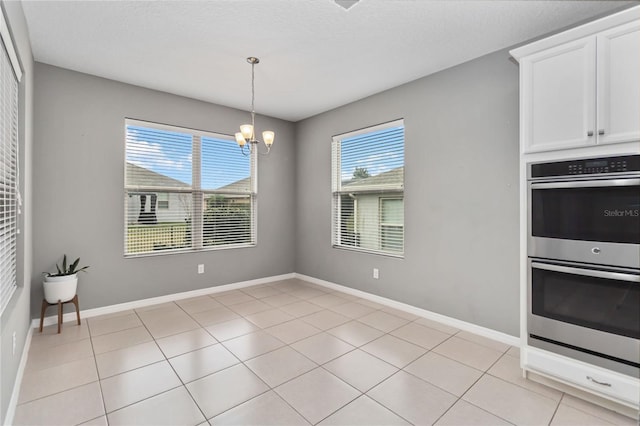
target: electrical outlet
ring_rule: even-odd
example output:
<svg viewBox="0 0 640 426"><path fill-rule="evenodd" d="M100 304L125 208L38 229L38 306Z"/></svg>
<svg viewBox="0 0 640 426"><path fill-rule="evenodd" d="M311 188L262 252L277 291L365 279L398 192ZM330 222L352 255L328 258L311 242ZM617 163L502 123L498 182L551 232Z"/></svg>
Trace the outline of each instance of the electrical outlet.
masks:
<svg viewBox="0 0 640 426"><path fill-rule="evenodd" d="M12 354L15 355L16 347L16 332L14 331L12 335Z"/></svg>
<svg viewBox="0 0 640 426"><path fill-rule="evenodd" d="M373 268L373 278L375 279L379 279L379 272L378 268Z"/></svg>
<svg viewBox="0 0 640 426"><path fill-rule="evenodd" d="M203 274L204 272L204 264L198 264L198 270L197 268L198 274Z"/></svg>

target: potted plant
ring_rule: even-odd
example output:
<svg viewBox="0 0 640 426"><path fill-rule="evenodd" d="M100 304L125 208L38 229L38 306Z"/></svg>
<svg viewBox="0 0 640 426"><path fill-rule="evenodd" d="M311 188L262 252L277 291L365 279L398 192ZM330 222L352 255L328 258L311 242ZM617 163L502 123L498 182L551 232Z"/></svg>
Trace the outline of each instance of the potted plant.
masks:
<svg viewBox="0 0 640 426"><path fill-rule="evenodd" d="M80 257L70 264L68 266L66 253L63 258L61 267L56 263L56 272L52 273L46 272L43 284L45 300L49 303L54 304L60 302L65 302L73 299L76 294L78 277L77 273L85 270L90 266L85 266L78 268Z"/></svg>

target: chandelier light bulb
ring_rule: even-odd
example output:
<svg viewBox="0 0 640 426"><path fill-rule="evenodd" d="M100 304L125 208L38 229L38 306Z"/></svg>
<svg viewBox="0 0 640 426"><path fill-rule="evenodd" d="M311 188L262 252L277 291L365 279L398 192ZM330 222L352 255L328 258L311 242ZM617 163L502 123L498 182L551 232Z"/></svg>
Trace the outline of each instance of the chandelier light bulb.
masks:
<svg viewBox="0 0 640 426"><path fill-rule="evenodd" d="M276 134L272 131L263 131L262 134L265 145L270 148L274 141L275 135Z"/></svg>
<svg viewBox="0 0 640 426"><path fill-rule="evenodd" d="M249 142L253 140L254 138L254 130L252 125L250 124L245 124L240 126L240 129L241 133L245 140L249 141Z"/></svg>
<svg viewBox="0 0 640 426"><path fill-rule="evenodd" d="M237 143L241 148L246 144L246 140L241 132L237 132L236 134L235 132L235 138Z"/></svg>

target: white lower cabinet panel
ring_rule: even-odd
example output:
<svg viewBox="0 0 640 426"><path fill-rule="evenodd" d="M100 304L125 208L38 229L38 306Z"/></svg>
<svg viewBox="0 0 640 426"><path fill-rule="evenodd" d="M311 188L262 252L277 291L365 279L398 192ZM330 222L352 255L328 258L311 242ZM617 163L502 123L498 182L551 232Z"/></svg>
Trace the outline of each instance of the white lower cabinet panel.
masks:
<svg viewBox="0 0 640 426"><path fill-rule="evenodd" d="M640 402L640 380L635 378L588 364L546 351L528 347L523 352L524 369L539 373L559 381L631 407L638 410Z"/></svg>

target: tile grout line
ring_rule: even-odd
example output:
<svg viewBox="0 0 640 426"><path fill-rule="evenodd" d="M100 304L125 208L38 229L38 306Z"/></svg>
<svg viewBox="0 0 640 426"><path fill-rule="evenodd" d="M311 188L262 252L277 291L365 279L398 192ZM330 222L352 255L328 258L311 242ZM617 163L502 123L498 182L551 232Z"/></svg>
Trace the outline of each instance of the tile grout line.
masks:
<svg viewBox="0 0 640 426"><path fill-rule="evenodd" d="M491 412L486 409L466 400L465 400L461 398L453 404L454 406L461 400L466 403L484 412L501 420L511 425L512 425L516 426L517 424L510 421L498 415ZM442 417L445 415L443 414L444 415L440 417ZM449 411L448 409L447 412Z"/></svg>
<svg viewBox="0 0 640 426"><path fill-rule="evenodd" d="M559 401L557 403L553 413L550 419L549 420L548 425L551 425L556 415L561 403L562 397L561 397Z"/></svg>
<svg viewBox="0 0 640 426"><path fill-rule="evenodd" d="M558 404L558 410L560 407L560 405L565 405L565 406L581 412L590 416L596 417L601 420L608 423L615 425L617 423L612 423L607 419L604 418L597 414L591 413L580 408L567 403L563 403L565 396L570 395L565 392L562 392L562 396ZM640 425L640 417L636 418L632 418L624 415L625 414L618 413L605 407L596 406L597 407L610 412L618 416L622 416L626 419L630 419L639 423L637 424ZM580 399L577 396L573 398ZM638 412L637 415L640 416L640 412ZM555 417L556 412L552 415Z"/></svg>
<svg viewBox="0 0 640 426"><path fill-rule="evenodd" d="M399 369L399 371L388 377L376 385L377 387L381 383L389 379L401 371L412 376L413 377L439 389L451 395L456 398L457 398L455 402L448 407L433 423L434 425L438 421L449 411L450 411L461 398L442 388L422 378L417 376L410 372L405 370L405 368L414 363L418 359L433 351L433 349L449 340L457 334L458 332L450 335L444 340L430 349L429 349L423 354L403 367ZM371 397L373 399L377 402L382 406L393 412L410 423L413 424L413 423L396 413L390 408ZM440 355L448 359L451 359L442 355ZM469 388L470 388L474 385L472 384ZM479 380L482 375L477 379ZM453 360L451 360L457 362L459 361ZM417 319L413 321L414 323ZM476 380L474 384L478 381ZM370 354L374 356L376 355ZM413 342L408 342L411 343ZM474 367L469 367L472 368Z"/></svg>
<svg viewBox="0 0 640 426"><path fill-rule="evenodd" d="M379 401L372 396L367 393L382 383L391 378L400 372L405 370L400 369L391 375L384 379L380 382L369 389L362 395L366 396L379 405L396 415L400 418L404 420L411 425L416 425L408 419L403 416L392 409L392 408L385 405L380 401Z"/></svg>
<svg viewBox="0 0 640 426"><path fill-rule="evenodd" d="M97 366L96 368L96 375L98 376L98 380L92 381L67 388L26 401L16 404L16 407L28 404L45 399L52 396L57 395L94 383L99 382L99 376L97 373ZM56 368L63 365L87 359L93 358L95 363L95 356L92 355L59 364L44 368L45 369L52 368ZM65 345L79 342L85 340L90 340L90 336L86 338L77 339L73 341L54 346L57 347ZM39 369L35 371L40 371L44 369ZM92 348L92 354L93 352L93 346ZM26 367L25 369L25 375L26 373Z"/></svg>
<svg viewBox="0 0 640 426"><path fill-rule="evenodd" d="M256 395L251 398L233 406L216 415L211 418L212 419L224 413L242 405L269 392L273 392L277 397L281 399L290 407L304 419L308 420L304 415L297 410L285 399L275 390L275 388L281 386L290 381L318 368L318 366L293 378L281 383L274 387L272 387L265 381L260 377L248 366L242 361L240 362L254 375L266 385L268 389L260 394Z"/></svg>
<svg viewBox="0 0 640 426"><path fill-rule="evenodd" d="M320 423L347 406L364 396L372 400L384 408L411 424L413 423L398 413L397 413L368 394L368 392L387 380L399 373L400 371L404 371L403 369L399 369L387 377L383 378L380 382L376 383L364 392L347 382L324 367L326 364L347 354L353 352L360 348L356 347L351 351L330 360L319 366L334 377L353 388L361 394L358 396L332 412L315 424L316 425ZM395 366L370 354L372 356L396 368Z"/></svg>
<svg viewBox="0 0 640 426"><path fill-rule="evenodd" d="M173 369L165 354L164 353L157 343L155 338L151 332L148 328L147 325L140 316L137 310L133 309L134 313L138 318L138 319L147 332L151 336L152 340L165 359L164 359L169 365ZM128 407L162 394L178 388L179 386L175 387L156 394L149 396L138 401L135 401L122 407L117 408L109 413L113 413L124 409ZM114 377L147 367L153 365L160 363L164 361L158 361L151 363L140 366L133 369L122 372L105 378L106 379ZM105 415L108 423L108 417L105 403ZM181 380L179 376L176 374L179 380ZM100 379L101 384L103 379ZM178 305L174 302L170 302L172 303ZM145 342L141 344L148 343L149 342ZM103 396L103 403L104 401L104 394Z"/></svg>
<svg viewBox="0 0 640 426"><path fill-rule="evenodd" d="M514 385L520 388L525 390L536 394L539 396L544 397L550 399L554 399L543 394L536 390L530 389L517 383L512 382L508 380L504 379L489 372L489 370L496 364L505 356L513 357L505 352L486 372L486 374L492 377L500 380L506 383ZM556 390L561 394L557 404L559 404L562 400L565 394L563 391ZM557 389L550 388L549 389L555 390Z"/></svg>
<svg viewBox="0 0 640 426"><path fill-rule="evenodd" d="M90 337L94 337L99 338L97 337L107 336L116 333L140 327L140 325L134 325L136 326L127 327L113 331L108 332L99 334L94 336L90 333ZM103 321L108 321L116 318L123 317L130 315L137 315L136 310L132 309L130 314L125 314L116 316L111 318L107 318L103 320L98 320L97 322ZM97 320L89 321L89 320L95 318L100 318L98 317L91 317L84 320L87 321L87 324L90 331L89 322L95 322Z"/></svg>
<svg viewBox="0 0 640 426"><path fill-rule="evenodd" d="M91 333L91 327L88 319L85 319L86 324L89 335L89 338L91 345L93 356L94 363L96 370L96 374L98 378L98 382L102 404L102 406L104 413L104 417L108 426L109 422L107 415L106 405L104 397L104 393L102 387L102 381L98 367L97 358L93 342L93 337Z"/></svg>
<svg viewBox="0 0 640 426"><path fill-rule="evenodd" d="M113 410L106 414L105 413L105 417L107 417L108 422L108 418L107 414L112 414L132 406L148 400L158 396L182 387L182 385L179 385L172 388L163 391L156 394L151 395L123 406Z"/></svg>
<svg viewBox="0 0 640 426"><path fill-rule="evenodd" d="M516 384L506 381L498 377L496 377L488 373L488 372L503 356L507 355L508 349L489 366L477 380L474 381L456 401L445 413L443 413L441 417L445 415L455 405L461 400L474 406L486 412L507 422L513 424L512 422L505 419L499 415L488 410L478 406L468 401L463 399L466 394L485 376L488 375L509 384L516 385Z"/></svg>
<svg viewBox="0 0 640 426"><path fill-rule="evenodd" d="M471 389L483 378L487 371L483 371L481 375L459 396L453 395L457 398L455 402L444 412L441 415L434 423L436 423L443 417L461 400L468 402L462 398L469 392L470 388ZM487 412L497 417L503 419L499 416L495 415L495 414L483 409L483 411ZM495 364L496 360L487 370L491 368ZM508 422L512 424L514 423Z"/></svg>

